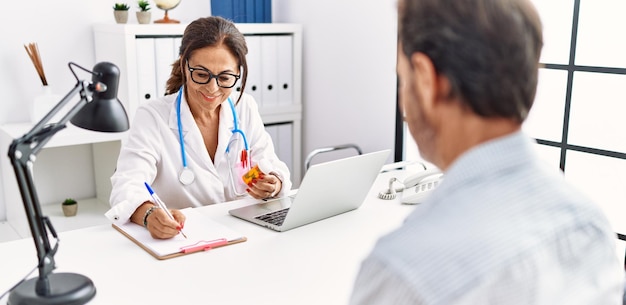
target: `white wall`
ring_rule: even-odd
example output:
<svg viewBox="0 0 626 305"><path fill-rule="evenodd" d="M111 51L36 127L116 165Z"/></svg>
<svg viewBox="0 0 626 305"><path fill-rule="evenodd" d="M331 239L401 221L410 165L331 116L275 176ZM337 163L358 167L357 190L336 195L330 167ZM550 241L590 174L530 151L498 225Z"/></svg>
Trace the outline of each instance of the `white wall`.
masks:
<svg viewBox="0 0 626 305"><path fill-rule="evenodd" d="M347 143L356 143L366 152L389 148L393 149L395 132L396 74L396 0L328 0L308 1L274 0L274 22L290 22L303 24L303 72L303 101L304 105L303 120L303 151L305 155L315 148Z"/></svg>
<svg viewBox="0 0 626 305"><path fill-rule="evenodd" d="M303 23L304 33L303 50L303 100L305 104L303 123L303 160L307 153L318 147L347 143L357 143L365 152L394 147L395 95L396 13L395 0L375 1L340 0L306 1L273 0L273 22ZM65 94L74 86L75 81L66 64L71 61L89 69L95 64L92 23L114 23L112 7L116 1L106 0L13 1L11 10L4 13L0 23L1 44L0 49L0 92L4 93L0 105L0 124L27 121L29 104L40 91L41 83L23 45L34 41L38 44L47 78L55 94ZM186 23L203 16L210 15L210 0L183 0L180 5L169 13L170 18ZM78 195L69 194L78 198L95 196L95 184L89 170L76 170L73 174L85 176L75 178ZM61 198L68 194L54 194L54 185L40 186L40 198L45 202ZM78 169L88 167L92 161L88 157L83 160L74 160ZM129 23L137 23L135 16L135 1L125 1L131 5ZM152 20L161 18L164 14L152 2ZM5 202L0 202L0 221L6 219ZM36 164L35 171L47 168L42 164ZM40 161L46 158L44 150L39 156ZM0 152L1 157L6 159L6 152ZM89 78L79 72L80 78ZM36 173L35 182L41 181ZM63 162L48 162L55 165Z"/></svg>

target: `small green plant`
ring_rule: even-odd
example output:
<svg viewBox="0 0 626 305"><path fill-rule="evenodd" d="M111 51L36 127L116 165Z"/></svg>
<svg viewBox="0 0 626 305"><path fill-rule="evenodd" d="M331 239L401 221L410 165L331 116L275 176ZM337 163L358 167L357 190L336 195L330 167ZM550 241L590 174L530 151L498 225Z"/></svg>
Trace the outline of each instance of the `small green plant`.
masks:
<svg viewBox="0 0 626 305"><path fill-rule="evenodd" d="M62 205L72 205L77 203L77 201L71 198L69 198L65 199L62 203Z"/></svg>
<svg viewBox="0 0 626 305"><path fill-rule="evenodd" d="M115 3L113 9L117 11L126 11L130 9L129 5L125 3Z"/></svg>
<svg viewBox="0 0 626 305"><path fill-rule="evenodd" d="M151 8L148 6L150 5L148 1L146 0L139 0L137 3L141 11L149 11Z"/></svg>

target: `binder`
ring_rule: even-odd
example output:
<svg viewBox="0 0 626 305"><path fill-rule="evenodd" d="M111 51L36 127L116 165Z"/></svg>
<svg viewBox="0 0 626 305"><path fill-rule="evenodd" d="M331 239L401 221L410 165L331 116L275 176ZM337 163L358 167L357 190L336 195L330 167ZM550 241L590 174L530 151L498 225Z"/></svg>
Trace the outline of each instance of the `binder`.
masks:
<svg viewBox="0 0 626 305"><path fill-rule="evenodd" d="M246 92L253 96L260 109L263 103L262 96L262 91L261 74L262 70L261 59L261 38L264 36L254 35L246 35L245 37L248 50L247 61L249 70L246 87Z"/></svg>
<svg viewBox="0 0 626 305"><path fill-rule="evenodd" d="M281 106L294 105L293 82L293 35L283 35L281 36L277 36L277 55L278 59L277 66L277 78L278 104Z"/></svg>
<svg viewBox="0 0 626 305"><path fill-rule="evenodd" d="M175 50L175 38L161 38L155 39L154 52L155 56L156 74L156 89L157 97L161 97L165 95L165 91L167 80L169 79L172 69L172 65L178 54Z"/></svg>
<svg viewBox="0 0 626 305"><path fill-rule="evenodd" d="M258 21L256 21L255 10L255 3L259 0L245 0L245 6L244 4L245 10L245 21L243 22L250 23L254 23Z"/></svg>
<svg viewBox="0 0 626 305"><path fill-rule="evenodd" d="M236 23L272 23L271 14L271 8L272 4L271 0L213 0L211 3L211 14L214 16L221 16L227 19L229 19Z"/></svg>
<svg viewBox="0 0 626 305"><path fill-rule="evenodd" d="M262 0L263 4L263 12L264 10L263 16L263 20L257 20L257 22L262 23L271 23L272 21L272 1L270 0Z"/></svg>
<svg viewBox="0 0 626 305"><path fill-rule="evenodd" d="M277 125L278 137L278 145L275 145L277 154L279 155L281 160L286 163L292 173L294 168L293 157L294 152L293 151L293 122L283 123L284 124Z"/></svg>
<svg viewBox="0 0 626 305"><path fill-rule="evenodd" d="M245 23L245 0L232 0L233 10L233 14L232 18L233 22L238 23Z"/></svg>
<svg viewBox="0 0 626 305"><path fill-rule="evenodd" d="M278 105L279 92L278 79L278 63L279 59L277 50L278 46L278 36L274 35L268 35L266 36L261 36L261 87L262 106L265 108L274 107Z"/></svg>
<svg viewBox="0 0 626 305"><path fill-rule="evenodd" d="M266 132L269 134L272 139L274 146L275 151L280 160L282 160L288 167L293 172L293 167L292 136L293 122L289 122L287 123L279 123L269 124L265 125Z"/></svg>
<svg viewBox="0 0 626 305"><path fill-rule="evenodd" d="M267 21L265 21L265 0L251 0L255 2L256 2L254 6L254 22L259 23L267 23Z"/></svg>
<svg viewBox="0 0 626 305"><path fill-rule="evenodd" d="M185 238L180 234L170 239L154 239L146 228L137 224L130 222L121 225L111 224L114 228L128 238L155 258L161 260L172 258L188 254L201 252L247 241L246 237L200 213L197 209L191 208L180 210L186 217L185 226L184 231L188 238Z"/></svg>
<svg viewBox="0 0 626 305"><path fill-rule="evenodd" d="M146 101L157 97L157 89L155 75L156 75L155 58L155 38L136 38L136 50L137 76L138 84L137 82L138 97L137 95L138 106Z"/></svg>
<svg viewBox="0 0 626 305"><path fill-rule="evenodd" d="M214 16L219 16L223 17L227 19L233 20L234 15L233 8L234 4L233 2L239 0L212 0L211 3L211 14Z"/></svg>

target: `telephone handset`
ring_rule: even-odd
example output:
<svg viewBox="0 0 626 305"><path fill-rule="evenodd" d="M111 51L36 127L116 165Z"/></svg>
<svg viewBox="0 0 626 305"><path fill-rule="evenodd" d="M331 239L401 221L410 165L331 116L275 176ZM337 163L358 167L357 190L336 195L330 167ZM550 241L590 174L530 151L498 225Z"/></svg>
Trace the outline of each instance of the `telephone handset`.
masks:
<svg viewBox="0 0 626 305"><path fill-rule="evenodd" d="M401 202L405 204L420 204L439 184L443 179L443 174L437 169L431 169L412 175L406 178L403 183L404 187L402 194Z"/></svg>
<svg viewBox="0 0 626 305"><path fill-rule="evenodd" d="M443 179L443 174L438 168L430 168L415 174L410 175L404 179L400 188L394 188L393 183L399 180L392 178L389 181L389 188L380 192L379 194L379 198L388 200L396 198L396 192L402 192L401 202L404 204L417 204L422 202L439 184Z"/></svg>

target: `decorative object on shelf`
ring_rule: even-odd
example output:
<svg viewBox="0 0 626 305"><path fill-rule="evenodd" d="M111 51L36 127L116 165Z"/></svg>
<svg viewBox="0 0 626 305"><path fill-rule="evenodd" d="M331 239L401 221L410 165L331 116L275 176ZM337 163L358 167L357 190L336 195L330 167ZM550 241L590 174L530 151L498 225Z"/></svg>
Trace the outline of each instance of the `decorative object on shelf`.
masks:
<svg viewBox="0 0 626 305"><path fill-rule="evenodd" d="M62 208L64 215L68 217L71 216L75 216L77 212L78 205L77 201L71 198L66 198L62 203Z"/></svg>
<svg viewBox="0 0 626 305"><path fill-rule="evenodd" d="M149 10L151 9L147 0L139 0L137 3L140 10L136 12L136 14L137 20L139 24L146 24L150 23L151 19L151 13Z"/></svg>
<svg viewBox="0 0 626 305"><path fill-rule="evenodd" d="M128 4L124 3L115 3L114 7L113 5L115 21L119 24L123 24L127 23L128 19L128 11L130 8Z"/></svg>
<svg viewBox="0 0 626 305"><path fill-rule="evenodd" d="M272 0L211 0L211 15L216 16L220 16L230 20L236 23L272 23Z"/></svg>
<svg viewBox="0 0 626 305"><path fill-rule="evenodd" d="M165 14L163 18L158 20L154 21L154 23L180 23L180 21L172 19L170 19L168 15L168 11L175 8L176 7L180 4L181 0L155 0L156 6L160 9L164 10Z"/></svg>
<svg viewBox="0 0 626 305"><path fill-rule="evenodd" d="M33 169L37 154L57 132L64 129L68 121L78 127L95 131L116 132L126 131L129 127L127 113L117 97L120 69L110 62L101 62L95 65L92 72L71 62L69 67L77 81L73 89L47 114L32 129L22 136L13 140L9 147L8 155L15 174L32 237L37 251L37 265L39 276L21 282L10 290L8 304L85 304L95 296L96 289L93 283L88 277L75 273L52 273L56 267L54 256L59 248L58 236L49 218L43 214L33 179ZM50 122L51 118L73 99L77 95L81 98L58 122ZM74 66L92 74L92 82L80 80L72 68ZM51 234L56 240L55 245L51 244L49 237Z"/></svg>
<svg viewBox="0 0 626 305"><path fill-rule="evenodd" d="M42 93L35 97L29 108L29 115L31 122L36 123L47 113L51 110L60 98L60 96L52 93L52 89L48 82L44 71L40 53L36 43L30 43L24 46L35 68L42 83Z"/></svg>
<svg viewBox="0 0 626 305"><path fill-rule="evenodd" d="M47 86L48 84L43 67L40 54L39 52L38 45L35 43L29 43L28 45L24 45L25 49L34 65L40 79L43 85L43 86Z"/></svg>

